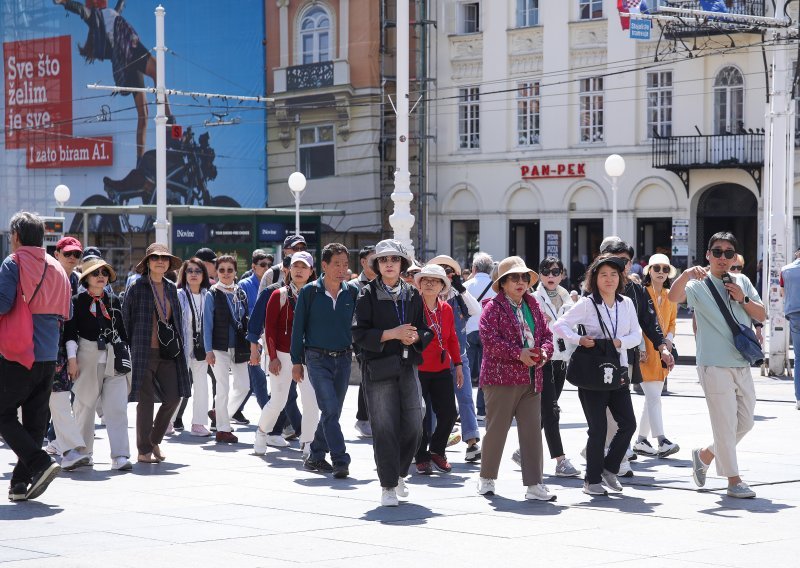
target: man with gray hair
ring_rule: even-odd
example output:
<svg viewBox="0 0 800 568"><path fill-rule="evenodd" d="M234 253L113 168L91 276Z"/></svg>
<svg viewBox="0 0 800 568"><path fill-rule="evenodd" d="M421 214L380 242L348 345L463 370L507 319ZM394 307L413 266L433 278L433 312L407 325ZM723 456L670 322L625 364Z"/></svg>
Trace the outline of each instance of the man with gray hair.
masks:
<svg viewBox="0 0 800 568"><path fill-rule="evenodd" d="M492 299L496 294L491 288L492 281L491 274L495 264L491 256L484 252L477 252L473 258L472 267L472 277L464 285L468 292L477 299L479 304L485 299ZM466 324L467 342L467 354L469 362L471 379L474 385L479 379L482 357L482 347L478 331L480 313L470 317ZM481 391L479 390L477 401L477 415L479 419L485 416L485 408Z"/></svg>

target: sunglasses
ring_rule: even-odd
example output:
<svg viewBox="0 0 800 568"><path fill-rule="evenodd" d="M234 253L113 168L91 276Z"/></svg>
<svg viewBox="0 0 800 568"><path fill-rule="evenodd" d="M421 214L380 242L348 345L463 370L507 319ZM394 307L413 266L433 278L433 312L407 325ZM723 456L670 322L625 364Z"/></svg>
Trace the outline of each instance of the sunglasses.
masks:
<svg viewBox="0 0 800 568"><path fill-rule="evenodd" d="M173 258L169 255L164 255L154 254L149 257L149 260L168 262Z"/></svg>
<svg viewBox="0 0 800 568"><path fill-rule="evenodd" d="M79 259L81 256L81 251L72 251L68 252L63 252L60 254L64 257L69 258Z"/></svg>
<svg viewBox="0 0 800 568"><path fill-rule="evenodd" d="M445 272L448 276L455 274L455 270L453 268L441 265Z"/></svg>
<svg viewBox="0 0 800 568"><path fill-rule="evenodd" d="M544 276L549 276L551 275L556 277L561 275L562 271L558 268L554 268L552 269L546 269L540 270L541 275Z"/></svg>
<svg viewBox="0 0 800 568"><path fill-rule="evenodd" d="M187 275L202 275L203 271L200 269L196 268L192 269L191 268L186 270Z"/></svg>
<svg viewBox="0 0 800 568"><path fill-rule="evenodd" d="M734 265L730 267L729 271L741 272L743 270L743 266L741 265Z"/></svg>
<svg viewBox="0 0 800 568"><path fill-rule="evenodd" d="M670 271L670 266L666 265L654 265L650 268L653 272L657 273L661 273L668 274Z"/></svg>
<svg viewBox="0 0 800 568"><path fill-rule="evenodd" d="M233 268L218 268L217 271L218 273L223 274L231 273L235 273L235 269Z"/></svg>
<svg viewBox="0 0 800 568"><path fill-rule="evenodd" d="M101 269L97 269L90 273L88 275L96 278L101 276L107 278L111 277L110 276L110 272L106 269L102 268Z"/></svg>
<svg viewBox="0 0 800 568"><path fill-rule="evenodd" d="M295 252L298 252L307 250L307 246L303 244L298 244L291 247L289 249Z"/></svg>
<svg viewBox="0 0 800 568"><path fill-rule="evenodd" d="M735 250L731 249L724 250L716 248L711 250L712 255L716 258L720 258L724 255L725 259L732 259L736 254Z"/></svg>
<svg viewBox="0 0 800 568"><path fill-rule="evenodd" d="M530 283L531 278L530 274L527 273L523 274L511 274L505 277L509 281L513 283L517 283L521 281L525 283Z"/></svg>
<svg viewBox="0 0 800 568"><path fill-rule="evenodd" d="M262 261L255 264L258 264L256 265L262 268L266 268L270 266L270 263L267 261Z"/></svg>
<svg viewBox="0 0 800 568"><path fill-rule="evenodd" d="M382 256L384 257L379 257L378 261L382 264L385 263L400 263L402 259L401 258L400 256Z"/></svg>

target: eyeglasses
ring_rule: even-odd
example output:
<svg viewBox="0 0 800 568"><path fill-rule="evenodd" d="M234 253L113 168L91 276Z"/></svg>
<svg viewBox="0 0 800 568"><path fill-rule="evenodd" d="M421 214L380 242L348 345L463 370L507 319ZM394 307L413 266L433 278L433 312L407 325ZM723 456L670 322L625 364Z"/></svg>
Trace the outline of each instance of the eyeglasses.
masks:
<svg viewBox="0 0 800 568"><path fill-rule="evenodd" d="M743 266L741 265L734 265L730 267L729 271L740 272L743 270Z"/></svg>
<svg viewBox="0 0 800 568"><path fill-rule="evenodd" d="M382 256L384 257L379 257L378 261L382 264L387 263L400 263L402 259L401 258L400 256Z"/></svg>
<svg viewBox="0 0 800 568"><path fill-rule="evenodd" d="M233 268L218 268L217 271L218 273L223 274L231 273L235 273L237 271Z"/></svg>
<svg viewBox="0 0 800 568"><path fill-rule="evenodd" d="M185 271L188 275L202 275L204 272L200 269L194 268L195 269L190 268Z"/></svg>
<svg viewBox="0 0 800 568"><path fill-rule="evenodd" d="M61 252L62 257L78 259L81 257L81 251L72 251L68 252Z"/></svg>
<svg viewBox="0 0 800 568"><path fill-rule="evenodd" d="M96 278L101 276L107 278L111 277L110 276L110 272L106 269L102 268L101 269L97 269L88 275Z"/></svg>
<svg viewBox="0 0 800 568"><path fill-rule="evenodd" d="M507 281L509 281L513 283L517 283L521 281L525 283L530 283L531 277L529 273L521 274L516 273L514 274L510 274L506 276Z"/></svg>
<svg viewBox="0 0 800 568"><path fill-rule="evenodd" d="M424 277L420 278L420 284L424 286L428 286L441 285L443 281L439 279L434 277Z"/></svg>
<svg viewBox="0 0 800 568"><path fill-rule="evenodd" d="M151 260L158 261L168 262L173 258L169 255L165 255L153 254L154 255L150 255L149 259Z"/></svg>
<svg viewBox="0 0 800 568"><path fill-rule="evenodd" d="M267 260L256 263L257 265L258 266L262 268L266 268L270 266L270 264Z"/></svg>
<svg viewBox="0 0 800 568"><path fill-rule="evenodd" d="M301 243L302 244L297 244L289 248L293 251L298 252L307 250L307 246L306 245Z"/></svg>
<svg viewBox="0 0 800 568"><path fill-rule="evenodd" d="M720 258L724 255L725 259L732 259L736 254L735 250L731 249L724 250L716 248L711 250L712 255L716 258Z"/></svg>
<svg viewBox="0 0 800 568"><path fill-rule="evenodd" d="M542 276L549 276L551 275L556 277L561 275L562 271L562 270L558 268L554 268L552 269L542 269L540 272Z"/></svg>
<svg viewBox="0 0 800 568"><path fill-rule="evenodd" d="M661 273L668 274L670 271L671 267L668 265L654 265L650 268L653 272L657 273Z"/></svg>

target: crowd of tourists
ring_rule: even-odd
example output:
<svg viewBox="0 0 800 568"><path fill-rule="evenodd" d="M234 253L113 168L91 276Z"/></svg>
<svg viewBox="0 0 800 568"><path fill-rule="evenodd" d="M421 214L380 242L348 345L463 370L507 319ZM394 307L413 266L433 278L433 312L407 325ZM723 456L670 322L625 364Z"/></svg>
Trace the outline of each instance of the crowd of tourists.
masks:
<svg viewBox="0 0 800 568"><path fill-rule="evenodd" d="M19 212L11 221L11 252L0 268L0 434L18 459L10 478L9 500L22 501L39 497L60 472L94 466L94 430L99 419L107 430L112 471L154 466L168 459L164 438L184 428L193 437L212 437L217 444L240 444L233 426L249 423L242 410L252 393L261 407L252 452L259 455L298 441L306 470L343 478L350 476L350 457L342 427L342 411L354 363L361 371L355 431L372 442L383 506L394 506L408 498L407 475L448 474L452 469L445 448L464 441L464 462L476 466L478 493L492 496L509 432L515 421L519 446L510 458L520 466L525 499L555 501L544 481L544 441L558 477L580 477L561 441L559 400L567 381L574 385L588 425L583 492L592 496L624 491L620 478L633 475L630 462L638 458L659 459L674 455L681 448L667 437L660 397L674 364L677 304L687 302L696 316L698 372L708 403L714 443L692 452L694 481L701 487L712 460L727 479L730 497L754 497L752 489L739 477L735 446L753 425L754 393L749 363L725 324L731 315L738 321L763 321L766 315L758 294L746 276L731 271L738 244L731 233L716 233L708 245L707 267L692 267L680 274L664 254L654 254L642 271L641 285L629 277L634 249L617 237L606 238L585 273L581 294L571 294L561 285L566 273L561 258L547 257L534 270L516 255L496 262L486 253L477 253L467 274L451 256L439 255L421 264L396 240L386 239L359 252L360 274L352 275L349 248L335 242L323 246L318 267L302 235L287 236L278 264L264 249L253 251L249 271L239 275L237 258L204 248L182 261L162 243L151 244L123 286L102 252L69 236L59 240L53 257L44 252L42 218ZM639 383L646 399L638 430L629 386ZM128 438L128 403L136 403L134 453ZM183 423L189 401L191 418Z"/></svg>

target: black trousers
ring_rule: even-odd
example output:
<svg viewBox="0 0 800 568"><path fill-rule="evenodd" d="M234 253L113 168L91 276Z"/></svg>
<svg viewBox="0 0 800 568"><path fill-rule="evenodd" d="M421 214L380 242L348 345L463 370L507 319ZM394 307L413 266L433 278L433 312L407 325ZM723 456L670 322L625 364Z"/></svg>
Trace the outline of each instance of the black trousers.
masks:
<svg viewBox="0 0 800 568"><path fill-rule="evenodd" d="M49 362L35 362L30 370L15 362L0 358L0 434L18 458L11 477L11 486L19 482L30 483L33 474L49 466L51 458L41 447L46 433L49 416L49 402L56 365L55 361ZM22 413L22 423L18 419L18 411L21 407Z"/></svg>
<svg viewBox="0 0 800 568"><path fill-rule="evenodd" d="M457 418L457 412L452 374L449 369L434 373L421 371L418 372L423 400L430 401L430 404L426 404L426 416L423 420L423 433L422 440L416 455L416 462L418 463L430 460L430 453L434 453L444 456L448 439ZM436 415L436 426L432 434L429 432L430 416L431 411Z"/></svg>
<svg viewBox="0 0 800 568"><path fill-rule="evenodd" d="M551 458L556 458L564 455L564 451L560 431L560 409L558 402L565 383L567 366L567 361L550 360L543 367L543 386L541 404L541 421Z"/></svg>
<svg viewBox="0 0 800 568"><path fill-rule="evenodd" d="M585 481L591 484L600 482L603 469L617 474L630 442L636 430L636 422L629 387L625 386L619 389L608 391L596 391L579 388L578 394L588 425L588 438L586 450L587 463ZM604 458L604 450L607 428L606 407L610 411L619 428L609 445L608 453Z"/></svg>

